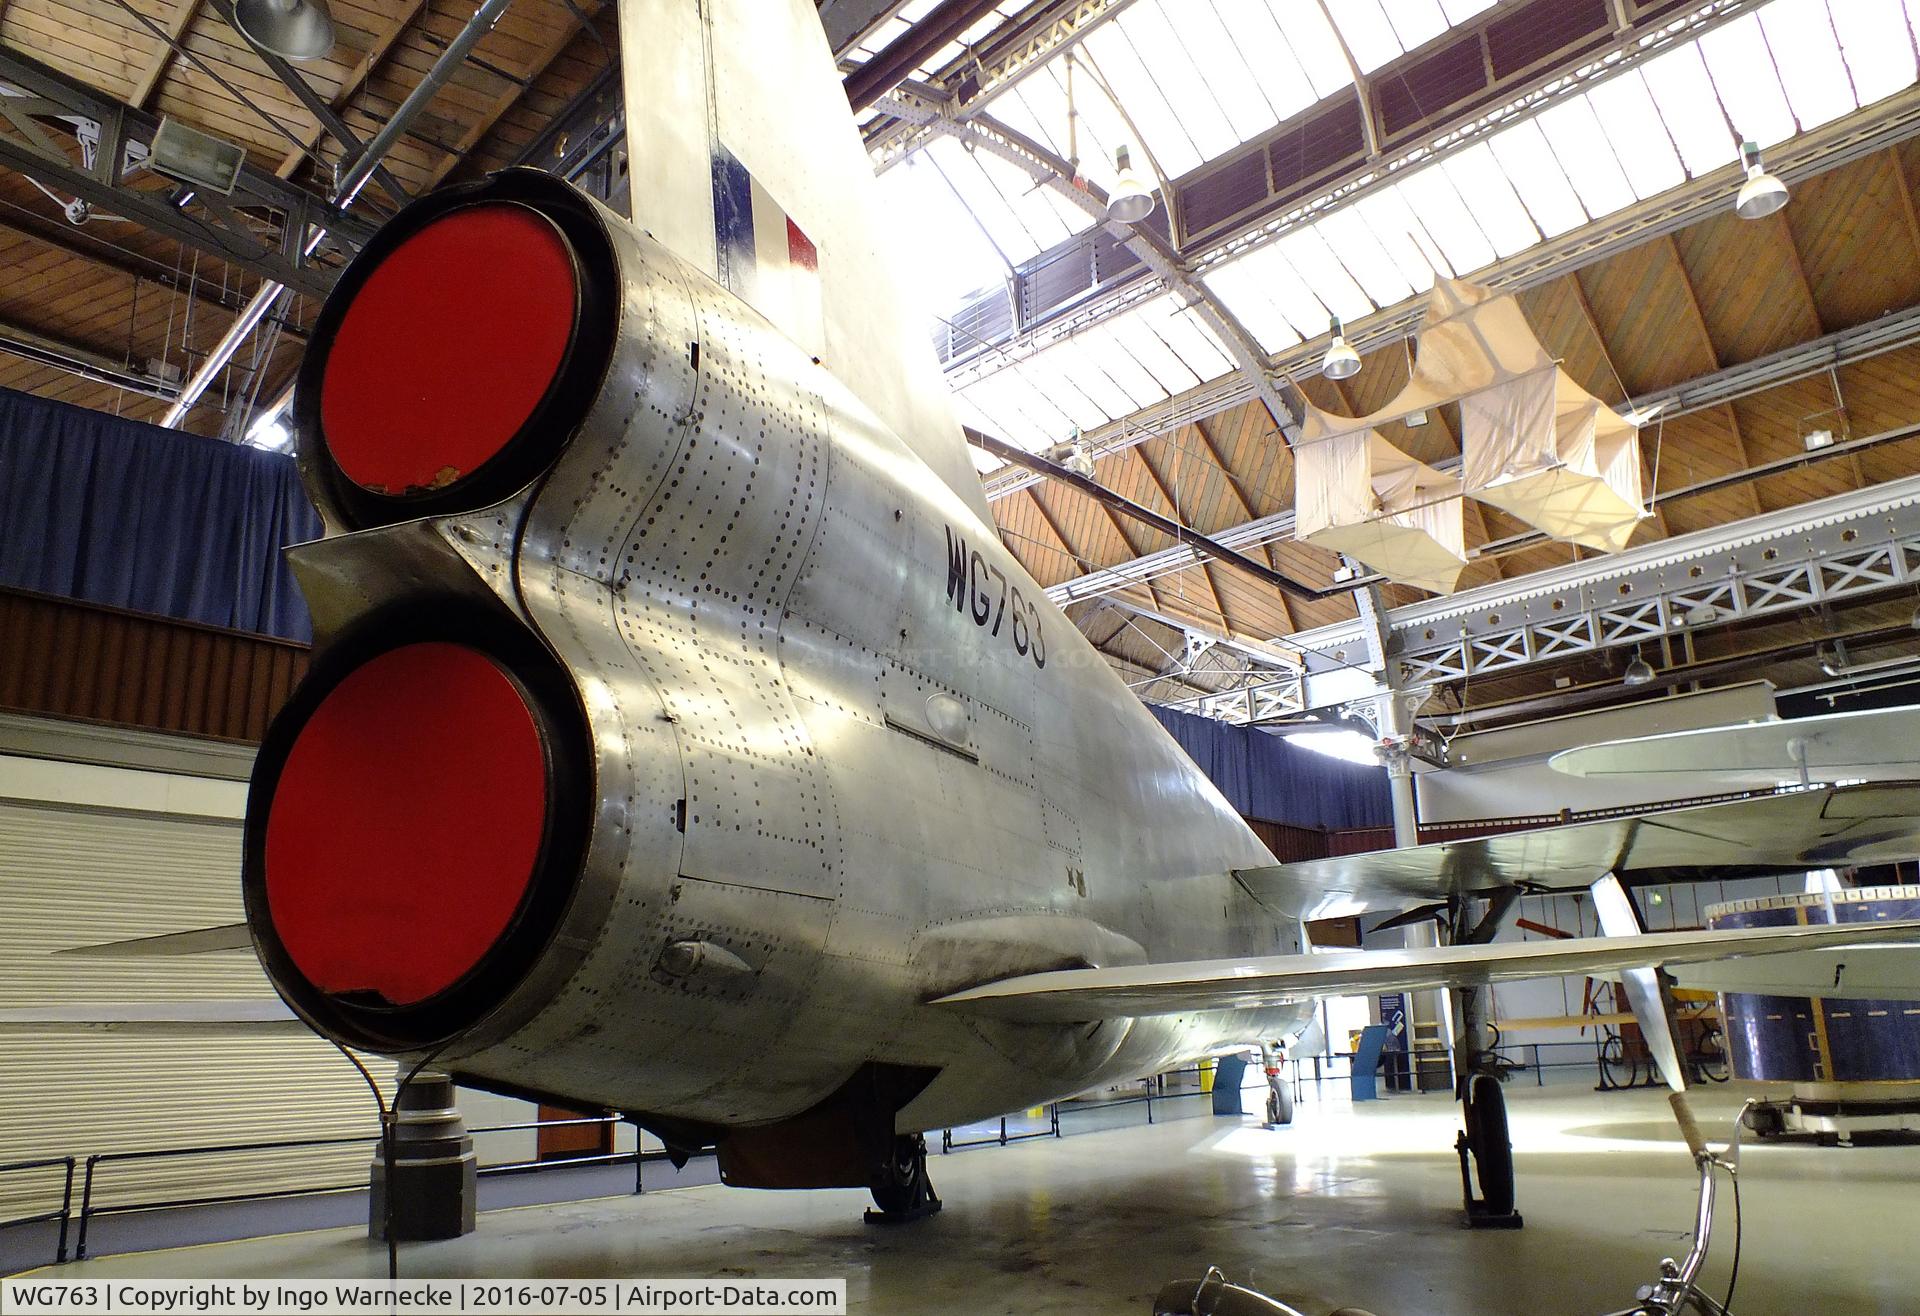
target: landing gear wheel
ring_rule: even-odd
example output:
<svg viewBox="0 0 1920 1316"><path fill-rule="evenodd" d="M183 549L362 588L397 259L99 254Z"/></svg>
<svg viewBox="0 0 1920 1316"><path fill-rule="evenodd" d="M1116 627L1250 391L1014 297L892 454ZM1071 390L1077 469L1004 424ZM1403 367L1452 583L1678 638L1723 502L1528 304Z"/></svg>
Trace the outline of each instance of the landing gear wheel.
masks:
<svg viewBox="0 0 1920 1316"><path fill-rule="evenodd" d="M1290 1125L1294 1116L1294 1100L1290 1085L1283 1082L1271 1088L1267 1100L1266 1121L1269 1126L1281 1126Z"/></svg>
<svg viewBox="0 0 1920 1316"><path fill-rule="evenodd" d="M875 1170L871 1183L872 1195L877 1209L865 1212L865 1221L876 1224L900 1224L920 1219L938 1212L943 1205L932 1188L927 1172L924 1135L896 1135L886 1160Z"/></svg>
<svg viewBox="0 0 1920 1316"><path fill-rule="evenodd" d="M1495 1076L1483 1073L1472 1076L1466 1110L1468 1148L1472 1154L1481 1197L1480 1209L1489 1216L1512 1216L1515 1202L1515 1177L1504 1098L1499 1081Z"/></svg>

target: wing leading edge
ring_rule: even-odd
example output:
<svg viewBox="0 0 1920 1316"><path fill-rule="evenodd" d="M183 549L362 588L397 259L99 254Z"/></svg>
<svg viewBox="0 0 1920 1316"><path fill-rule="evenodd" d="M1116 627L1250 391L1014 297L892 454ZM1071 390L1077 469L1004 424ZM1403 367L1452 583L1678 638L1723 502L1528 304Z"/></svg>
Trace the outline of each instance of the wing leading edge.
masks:
<svg viewBox="0 0 1920 1316"><path fill-rule="evenodd" d="M1609 871L1625 879L1640 873L1752 876L1920 857L1920 781L1890 781L1823 787L1609 819L1238 871L1234 875L1254 897L1274 908L1304 918L1336 917L1373 910L1397 910L1459 894L1517 886L1582 890Z"/></svg>
<svg viewBox="0 0 1920 1316"><path fill-rule="evenodd" d="M1437 987L1468 987L1539 977L1612 973L1635 968L1730 960L1843 946L1897 947L1912 952L1906 963L1920 969L1920 921L1650 934L1613 938L1590 938L1247 958L1047 972L1008 979L939 998L934 1005L1027 1022L1083 1022L1099 1019L1280 1006L1315 997Z"/></svg>

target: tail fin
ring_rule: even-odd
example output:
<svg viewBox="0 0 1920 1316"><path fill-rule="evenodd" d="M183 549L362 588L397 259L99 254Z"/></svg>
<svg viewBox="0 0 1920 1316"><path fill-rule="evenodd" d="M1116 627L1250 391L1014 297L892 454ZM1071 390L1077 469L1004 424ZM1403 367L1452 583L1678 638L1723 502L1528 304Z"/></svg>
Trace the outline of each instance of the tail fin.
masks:
<svg viewBox="0 0 1920 1316"><path fill-rule="evenodd" d="M879 211L873 168L857 133L813 0L620 0L620 22L633 221L688 261L710 272L808 349L982 516L990 517L924 323L904 306Z"/></svg>

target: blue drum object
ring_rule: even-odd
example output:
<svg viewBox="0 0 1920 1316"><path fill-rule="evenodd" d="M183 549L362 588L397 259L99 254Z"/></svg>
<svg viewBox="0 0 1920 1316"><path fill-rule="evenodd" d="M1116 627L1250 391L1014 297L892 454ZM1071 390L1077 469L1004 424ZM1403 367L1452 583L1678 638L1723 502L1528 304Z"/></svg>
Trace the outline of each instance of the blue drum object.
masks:
<svg viewBox="0 0 1920 1316"><path fill-rule="evenodd" d="M1786 1082L1887 1082L1920 1080L1920 1002L1830 1000L1724 993L1721 998L1724 1031L1732 1075L1740 1079ZM1795 894L1727 902L1708 906L1704 913L1710 929L1890 921L1920 918L1920 886L1885 886L1823 893Z"/></svg>

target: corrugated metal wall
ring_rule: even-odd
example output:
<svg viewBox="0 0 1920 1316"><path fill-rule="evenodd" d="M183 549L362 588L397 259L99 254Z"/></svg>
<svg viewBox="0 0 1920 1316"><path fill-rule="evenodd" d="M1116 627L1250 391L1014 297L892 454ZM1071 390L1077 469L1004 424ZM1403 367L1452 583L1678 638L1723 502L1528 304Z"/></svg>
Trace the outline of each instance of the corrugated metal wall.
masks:
<svg viewBox="0 0 1920 1316"><path fill-rule="evenodd" d="M56 954L73 947L240 920L240 831L237 820L76 807L17 799L0 801L0 1002L7 1009L165 1001L271 999L273 994L250 951L161 958L102 958ZM100 1026L35 1024L0 1026L0 1159L376 1132L372 1100L355 1071L330 1045L296 1026ZM365 1180L370 1146L103 1166L98 1199L104 1204ZM44 1188L0 1178L0 1217L45 1208ZM375 1075L390 1077L391 1064L375 1060Z"/></svg>
<svg viewBox="0 0 1920 1316"><path fill-rule="evenodd" d="M308 666L308 649L298 643L9 589L0 589L0 709L85 719L193 735L256 742Z"/></svg>

